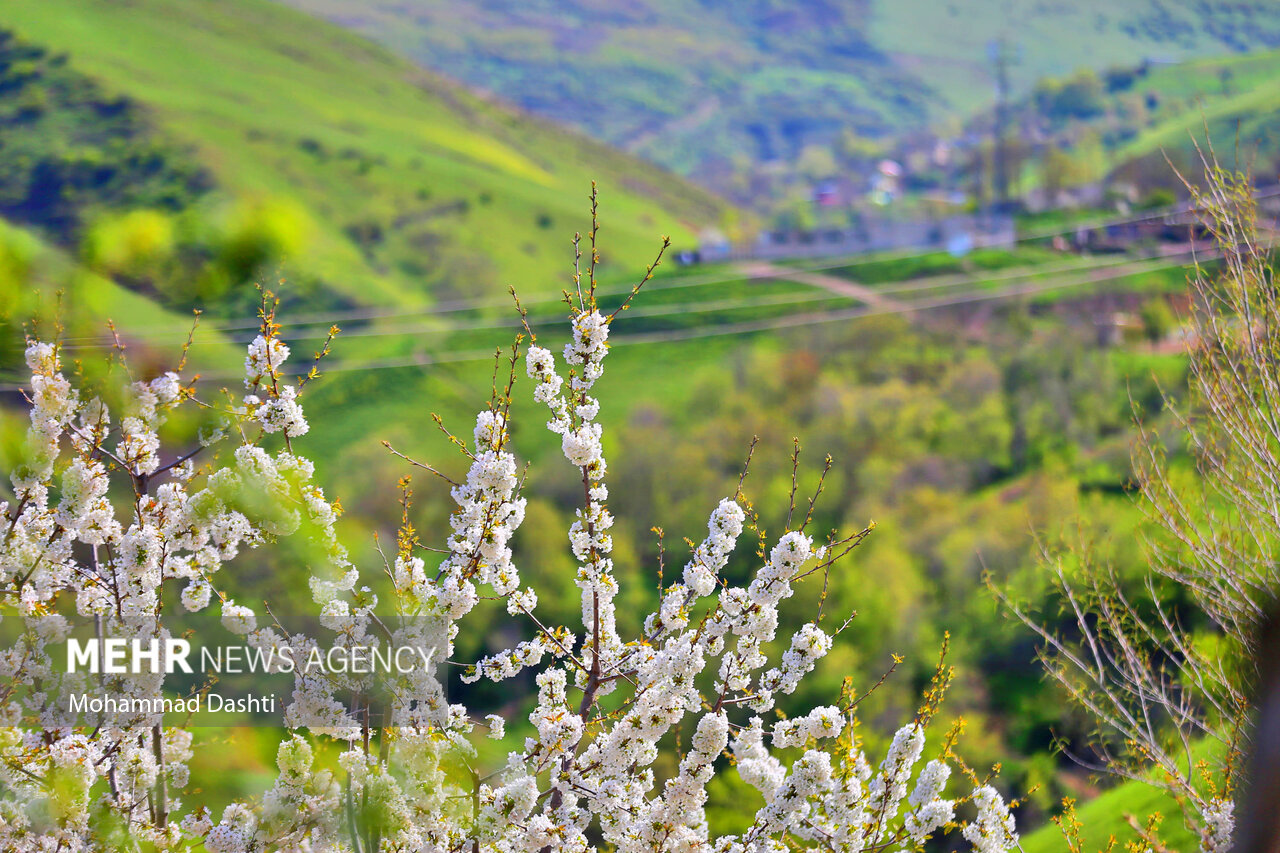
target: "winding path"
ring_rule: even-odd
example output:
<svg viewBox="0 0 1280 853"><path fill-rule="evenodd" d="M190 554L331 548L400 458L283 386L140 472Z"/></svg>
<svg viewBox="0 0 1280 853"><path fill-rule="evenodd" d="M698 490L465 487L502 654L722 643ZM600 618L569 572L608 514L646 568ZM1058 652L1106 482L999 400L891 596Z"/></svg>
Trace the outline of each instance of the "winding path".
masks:
<svg viewBox="0 0 1280 853"><path fill-rule="evenodd" d="M869 307L881 309L904 310L909 307L907 303L894 299L875 289L848 279L820 272L799 270L779 266L767 261L750 261L739 264L736 270L746 278L755 279L772 279L795 282L821 288L840 296L852 298Z"/></svg>

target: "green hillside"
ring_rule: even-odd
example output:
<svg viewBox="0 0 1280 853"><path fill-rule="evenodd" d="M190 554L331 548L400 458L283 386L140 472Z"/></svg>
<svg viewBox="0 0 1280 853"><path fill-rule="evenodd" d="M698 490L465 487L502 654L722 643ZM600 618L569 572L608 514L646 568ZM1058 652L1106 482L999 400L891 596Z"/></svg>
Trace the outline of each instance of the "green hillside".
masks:
<svg viewBox="0 0 1280 853"><path fill-rule="evenodd" d="M263 0L104 3L92 0L7 4L0 25L47 54L45 77L80 75L92 83L75 83L73 90L92 85L103 103L137 109L165 150L180 152L212 187L201 203L216 217L218 198L285 209L294 235L294 258L279 271L321 305L422 305L437 299L499 293L516 283L526 292L546 292L564 281L566 236L578 227L590 178L597 178L609 203L605 224L613 251L605 260L642 258L661 232L686 242L701 228L718 225L725 211L718 201L660 170L537 120L485 102L341 29ZM44 121L57 141L56 108L83 103L46 79ZM0 100L32 98L29 59L7 63L20 85L6 86ZM110 168L117 145L93 148L92 157ZM15 133L28 114L15 106Z"/></svg>
<svg viewBox="0 0 1280 853"><path fill-rule="evenodd" d="M941 4L919 0L862 0L858 2L755 0L750 2L651 0L622 4L585 0L558 3L497 0L465 4L431 0L409 4L392 0L283 0L368 35L428 67L488 90L538 113L553 116L710 184L720 185L736 157L757 161L796 157L807 143L829 144L845 130L873 136L920 128L932 121L966 115L995 97L987 44L1006 36L1019 59L1010 72L1015 90L1026 91L1042 76L1135 63L1147 57L1168 60L1280 45L1280 7L1265 0L1212 0L1052 3L1010 0Z"/></svg>
<svg viewBox="0 0 1280 853"><path fill-rule="evenodd" d="M1159 97L1161 106L1147 125L1116 147L1113 160L1116 166L1145 167L1147 171L1169 151L1189 155L1191 135L1203 139L1205 128L1228 164L1233 162L1237 142L1242 166L1254 167L1261 182L1274 182L1280 165L1280 50L1247 55L1213 58L1153 70L1143 88Z"/></svg>
<svg viewBox="0 0 1280 853"><path fill-rule="evenodd" d="M565 120L601 138L699 178L730 167L735 156L762 160L791 156L813 133L833 137L846 124L881 134L906 122L923 122L932 96L926 86L888 61L866 38L866 3L707 0L699 3L653 0L624 4L587 0L564 3L493 1L465 4L432 1L408 4L378 0L287 0L293 4L364 33L428 67L495 93L532 111Z"/></svg>
<svg viewBox="0 0 1280 853"><path fill-rule="evenodd" d="M1161 816L1161 839L1171 850L1195 850L1199 839L1183 825L1178 805L1171 796L1155 787L1134 780L1120 784L1078 807L1076 811L1081 825L1081 839L1084 851L1104 851L1113 837L1117 842L1116 849L1123 849L1121 845L1138 840L1130 822L1131 817L1141 826L1153 813ZM1059 853L1069 848L1059 825L1047 823L1022 837L1021 853Z"/></svg>
<svg viewBox="0 0 1280 853"><path fill-rule="evenodd" d="M1079 0L1069 3L1051 3L1032 0L980 0L976 2L940 4L929 0L876 0L870 28L870 40L894 59L940 89L951 105L975 107L991 102L994 93L986 45L993 39L1006 38L1012 53L1010 76L1014 91L1030 89L1042 77L1062 75L1084 67L1099 70L1114 66L1132 66L1144 60L1174 62L1190 58L1280 46L1280 8L1266 0L1241 2L1182 0L1129 0L1120 4L1109 0Z"/></svg>
<svg viewBox="0 0 1280 853"><path fill-rule="evenodd" d="M1262 184L1273 183L1280 168L1280 49L1197 59L1175 64L1148 63L1112 68L1100 75L1084 69L1069 76L1042 80L1027 98L1012 107L1020 137L1038 141L1021 149L1023 188L1056 181L1066 184L1109 180L1120 190L1132 186L1142 197L1159 188L1163 198L1182 189L1169 161L1185 174L1197 174L1195 140L1203 145L1207 134L1224 164L1251 170ZM991 127L990 113L977 117L971 126L983 133Z"/></svg>

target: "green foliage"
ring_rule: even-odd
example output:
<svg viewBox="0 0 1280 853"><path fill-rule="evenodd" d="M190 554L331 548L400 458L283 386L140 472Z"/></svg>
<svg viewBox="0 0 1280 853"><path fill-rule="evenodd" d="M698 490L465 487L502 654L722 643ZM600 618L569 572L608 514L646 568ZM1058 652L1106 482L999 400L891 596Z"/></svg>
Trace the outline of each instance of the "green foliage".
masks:
<svg viewBox="0 0 1280 853"><path fill-rule="evenodd" d="M1275 178L1271 167L1280 163L1280 126L1275 117L1280 100L1280 51L1270 50L1156 65L1149 63L1111 68L1100 78L1087 69L1064 81L1046 80L1039 82L1020 111L1052 138L1038 154L1040 176L1036 176L1047 190L1104 177L1133 188L1142 208L1158 207L1172 202L1183 191L1168 162L1196 181L1201 171L1191 140L1208 136L1221 142L1231 140L1243 161L1258 165L1259 179L1265 183Z"/></svg>
<svg viewBox="0 0 1280 853"><path fill-rule="evenodd" d="M1062 189L1081 182L1084 173L1075 157L1055 145L1049 144L1041 154L1040 159L1041 182L1052 203L1052 201Z"/></svg>
<svg viewBox="0 0 1280 853"><path fill-rule="evenodd" d="M165 305L190 308L214 305L216 313L253 313L259 296L253 282L269 275L282 264L300 261L311 242L314 225L307 210L286 200L246 201L205 207L174 215L147 209L100 215L88 231L80 249L86 267L145 293L155 294ZM292 298L314 296L313 280L305 278L293 288Z"/></svg>
<svg viewBox="0 0 1280 853"><path fill-rule="evenodd" d="M96 81L72 68L65 54L55 54L6 30L0 30L0 133L4 138L0 168L0 215L20 223L35 226L64 244L73 243L98 211L113 209L156 208L174 212L187 206L210 189L210 175L184 151L158 136L139 103L126 96L108 95Z"/></svg>
<svg viewBox="0 0 1280 853"><path fill-rule="evenodd" d="M1074 119L1089 119L1102 114L1106 107L1104 86L1098 74L1086 68L1063 81L1047 78L1038 83L1032 93L1032 97L1040 114L1055 124Z"/></svg>
<svg viewBox="0 0 1280 853"><path fill-rule="evenodd" d="M1149 300L1143 304L1140 314L1144 333L1149 340L1156 342L1162 340L1170 334L1177 325L1177 318L1166 300L1162 298L1157 297Z"/></svg>
<svg viewBox="0 0 1280 853"><path fill-rule="evenodd" d="M63 337L78 345L89 337L100 339L107 331L105 323L112 320L129 341L134 330L166 330L175 343L183 339L194 322L190 313L172 310L157 302L154 293L142 293L126 287L108 277L91 271L31 233L0 220L0 383L24 381L23 334L37 330L50 335L55 325L61 325ZM203 329L197 351L202 371L227 371L243 364L243 351L228 347L228 335Z"/></svg>
<svg viewBox="0 0 1280 853"><path fill-rule="evenodd" d="M174 225L172 219L159 212L151 210L134 210L119 216L107 218L98 222L87 237L84 250L86 261L91 265L113 275L136 276L172 254L174 241Z"/></svg>

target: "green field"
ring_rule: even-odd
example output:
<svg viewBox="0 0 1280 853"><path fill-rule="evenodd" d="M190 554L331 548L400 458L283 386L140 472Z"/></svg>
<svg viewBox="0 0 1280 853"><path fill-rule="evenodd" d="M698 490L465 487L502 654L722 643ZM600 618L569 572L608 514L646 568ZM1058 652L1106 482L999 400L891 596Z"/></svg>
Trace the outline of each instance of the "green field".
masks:
<svg viewBox="0 0 1280 853"><path fill-rule="evenodd" d="M1280 104L1280 50L1255 54L1207 59L1152 71L1144 87L1159 94L1167 103L1163 115L1113 154L1117 163L1151 156L1160 151L1182 151L1190 147L1190 138L1204 139L1206 130L1227 166L1257 167L1259 179L1267 184L1276 177L1271 167L1280 155L1280 125L1275 118Z"/></svg>
<svg viewBox="0 0 1280 853"><path fill-rule="evenodd" d="M1275 46L1280 29L1274 6L1264 3L1131 2L1119 4L1105 0L1084 0L1067 4L1026 3L992 0L974 3L937 4L923 0L888 1L875 3L870 33L874 43L938 87L952 105L962 110L989 105L995 97L987 48L989 40L1005 38L1012 55L1011 76L1014 91L1025 91L1042 78L1068 74L1084 67L1100 70L1113 66L1133 66L1146 59L1162 62Z"/></svg>
<svg viewBox="0 0 1280 853"><path fill-rule="evenodd" d="M1143 826L1149 816L1156 813L1162 815L1161 840L1171 849L1194 850L1199 840L1181 824L1176 807L1169 796L1155 788L1136 782L1126 782L1077 807L1077 816L1081 824L1081 839L1084 851L1103 851L1114 837L1121 850L1124 843L1137 840L1128 820L1130 816ZM1058 853L1068 848L1060 827L1050 824L1042 827L1024 836L1021 842L1023 853Z"/></svg>

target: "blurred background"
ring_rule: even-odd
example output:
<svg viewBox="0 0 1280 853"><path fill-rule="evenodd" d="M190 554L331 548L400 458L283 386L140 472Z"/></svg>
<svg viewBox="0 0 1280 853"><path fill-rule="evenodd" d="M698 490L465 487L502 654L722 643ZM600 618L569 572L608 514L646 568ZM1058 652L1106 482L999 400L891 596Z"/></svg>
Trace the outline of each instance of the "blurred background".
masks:
<svg viewBox="0 0 1280 853"><path fill-rule="evenodd" d="M617 305L670 234L672 247L646 291L615 326L602 397L624 621L653 608L658 584L655 525L665 528L669 566L682 563L717 499L733 492L752 435L762 438L747 489L769 530L782 529L791 481L792 436L801 439L801 491L814 489L825 453L835 458L815 520L820 530L877 522L877 531L834 578L826 607L858 616L796 702L830 703L846 675L869 687L900 653L906 662L864 710L870 741L914 705L948 629L959 679L947 710L970 721L961 752L978 767L1004 759L1003 779L1022 807L1027 853L1061 847L1055 827L1036 832L1065 794L1090 802L1082 814L1091 833L1128 832L1123 815L1161 807L1150 789L1093 778L1054 747L1083 748L1090 733L1034 665L1034 637L1007 619L981 581L985 572L1033 602L1046 593L1040 554L1066 535L1095 541L1124 577L1141 577L1140 516L1127 494L1133 404L1172 435L1159 392L1185 383L1181 322L1188 262L1212 263L1177 173L1200 179L1195 143L1210 137L1226 165L1252 171L1262 211L1274 220L1280 155L1280 6L1269 0L849 0L475 0L48 0L6 3L0 13L0 453L6 469L22 444L23 334L60 332L68 356L91 366L111 349L110 319L139 374L171 366L201 310L189 366L206 395L238 379L263 285L280 294L285 336L303 365L335 322L344 329L304 401L314 428L297 446L344 505L347 538L372 568L374 532L391 535L399 515L394 483L406 470L379 442L448 466L449 448L429 413L461 433L489 398L494 347L510 344L519 325L506 289L516 287L542 340L561 336L574 233L590 228L590 180L599 182L602 302ZM578 609L565 530L581 488L518 385L516 445L532 465L516 559L553 622L572 622ZM242 744L202 771L213 800L261 786L276 741L245 731L216 734ZM245 556L239 595L276 602L297 598L298 569L281 554ZM480 608L459 649L464 660L508 645L519 630L492 601ZM713 787L712 830L747 824L754 793L724 778ZM425 540L442 539L449 503L436 483L419 482L415 513ZM517 711L530 685L474 686L466 695L479 707ZM816 587L789 604L795 626L815 607ZM753 567L746 553L728 571L739 582ZM178 442L193 440L195 424L172 424Z"/></svg>

